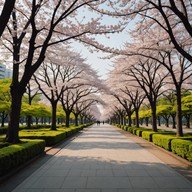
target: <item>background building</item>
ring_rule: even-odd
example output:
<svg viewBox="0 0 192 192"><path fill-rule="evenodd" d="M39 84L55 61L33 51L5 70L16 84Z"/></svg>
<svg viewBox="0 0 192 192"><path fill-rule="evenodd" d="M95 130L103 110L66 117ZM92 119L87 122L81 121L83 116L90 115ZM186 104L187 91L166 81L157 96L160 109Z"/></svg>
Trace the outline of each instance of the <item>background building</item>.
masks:
<svg viewBox="0 0 192 192"><path fill-rule="evenodd" d="M2 64L0 64L0 79L7 78L12 78L12 70L8 68L6 68L6 65Z"/></svg>

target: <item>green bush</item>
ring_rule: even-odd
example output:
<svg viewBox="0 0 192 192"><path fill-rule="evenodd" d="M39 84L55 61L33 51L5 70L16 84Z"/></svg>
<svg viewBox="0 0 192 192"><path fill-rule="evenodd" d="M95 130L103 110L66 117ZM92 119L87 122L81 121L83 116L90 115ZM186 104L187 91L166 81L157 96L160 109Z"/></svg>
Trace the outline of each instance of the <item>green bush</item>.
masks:
<svg viewBox="0 0 192 192"><path fill-rule="evenodd" d="M155 132L151 130L146 130L148 131L143 131L142 134L142 138L151 142L152 142L152 135L156 133L157 132Z"/></svg>
<svg viewBox="0 0 192 192"><path fill-rule="evenodd" d="M164 148L165 149L171 151L171 140L176 138L176 135L175 134L167 133L162 133L160 132L152 135L152 140L154 144Z"/></svg>
<svg viewBox="0 0 192 192"><path fill-rule="evenodd" d="M177 155L189 160L190 161L192 161L192 138L182 138L180 139L172 139L171 144L171 149L173 153L177 154Z"/></svg>
<svg viewBox="0 0 192 192"><path fill-rule="evenodd" d="M78 126L72 126L68 128L65 127L59 128L58 127L56 131L51 130L47 128L37 129L33 129L23 130L19 132L19 136L20 138L35 139L41 139L45 140L46 144L46 146L52 146L58 143L68 137L74 134L83 129L83 127L85 127L88 125L80 125Z"/></svg>
<svg viewBox="0 0 192 192"><path fill-rule="evenodd" d="M133 133L133 131L134 127L128 127L127 130L128 132Z"/></svg>
<svg viewBox="0 0 192 192"><path fill-rule="evenodd" d="M19 132L19 136L20 138L31 139L41 139L45 140L46 146L52 146L59 142L67 137L66 132L56 131L49 131L51 130L43 131L44 130L40 131L36 131L32 130L28 131L24 130Z"/></svg>
<svg viewBox="0 0 192 192"><path fill-rule="evenodd" d="M6 173L7 173L14 168L20 165L21 165L30 159L44 152L45 148L45 141L41 140L21 140L21 143L17 144L10 145L1 149L0 150L0 176L1 176Z"/></svg>

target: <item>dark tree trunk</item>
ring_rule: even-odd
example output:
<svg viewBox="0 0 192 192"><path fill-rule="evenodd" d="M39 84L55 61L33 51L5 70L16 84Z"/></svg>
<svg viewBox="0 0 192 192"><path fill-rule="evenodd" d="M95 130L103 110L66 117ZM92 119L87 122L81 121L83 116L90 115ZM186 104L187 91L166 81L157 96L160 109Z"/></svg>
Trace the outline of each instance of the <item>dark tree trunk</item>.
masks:
<svg viewBox="0 0 192 192"><path fill-rule="evenodd" d="M139 128L140 127L139 124L139 110L135 108L135 112L136 118L135 119L136 123L136 127Z"/></svg>
<svg viewBox="0 0 192 192"><path fill-rule="evenodd" d="M124 125L124 117L121 113L120 115L120 124L123 125Z"/></svg>
<svg viewBox="0 0 192 192"><path fill-rule="evenodd" d="M132 125L132 123L131 114L127 114L128 116L128 126L131 127Z"/></svg>
<svg viewBox="0 0 192 192"><path fill-rule="evenodd" d="M169 118L165 116L164 115L165 122L165 126L168 127L169 127Z"/></svg>
<svg viewBox="0 0 192 192"><path fill-rule="evenodd" d="M158 126L161 126L161 117L158 116L157 118L158 122Z"/></svg>
<svg viewBox="0 0 192 192"><path fill-rule="evenodd" d="M56 130L56 114L57 106L57 102L53 101L55 102L51 102L52 108L52 115L51 126L51 130Z"/></svg>
<svg viewBox="0 0 192 192"><path fill-rule="evenodd" d="M144 118L140 119L140 124L143 125L143 119Z"/></svg>
<svg viewBox="0 0 192 192"><path fill-rule="evenodd" d="M27 128L30 129L31 128L32 120L32 116L27 116Z"/></svg>
<svg viewBox="0 0 192 192"><path fill-rule="evenodd" d="M66 127L69 127L70 125L70 113L72 113L68 111L64 113L66 113Z"/></svg>
<svg viewBox="0 0 192 192"><path fill-rule="evenodd" d="M40 119L36 117L35 120L36 118L36 125L38 125L38 120Z"/></svg>
<svg viewBox="0 0 192 192"><path fill-rule="evenodd" d="M177 100L176 109L177 113L176 111L176 124L177 132L177 136L183 136L182 121L182 114L181 99L181 91L179 90L177 90L176 99Z"/></svg>
<svg viewBox="0 0 192 192"><path fill-rule="evenodd" d="M74 114L75 118L75 126L78 126L78 114Z"/></svg>
<svg viewBox="0 0 192 192"><path fill-rule="evenodd" d="M173 122L172 127L174 130L176 127L175 115L171 115L172 119L172 124Z"/></svg>
<svg viewBox="0 0 192 192"><path fill-rule="evenodd" d="M18 91L20 90L16 87L11 86L11 99L12 97L11 108L10 119L9 123L8 128L6 139L7 142L14 143L19 143L19 136L18 134L19 130L20 112L21 108L22 96L23 94Z"/></svg>
<svg viewBox="0 0 192 192"><path fill-rule="evenodd" d="M145 120L147 128L148 127L149 121L149 117L146 117Z"/></svg>
<svg viewBox="0 0 192 192"><path fill-rule="evenodd" d="M157 124L156 120L157 122L156 111L156 102L155 102L151 104L152 118L152 130L155 132L157 132Z"/></svg>
<svg viewBox="0 0 192 192"><path fill-rule="evenodd" d="M2 118L1 127L4 127L5 120L6 116L4 110L2 113Z"/></svg>
<svg viewBox="0 0 192 192"><path fill-rule="evenodd" d="M190 128L190 115L185 115L186 121L186 128Z"/></svg>

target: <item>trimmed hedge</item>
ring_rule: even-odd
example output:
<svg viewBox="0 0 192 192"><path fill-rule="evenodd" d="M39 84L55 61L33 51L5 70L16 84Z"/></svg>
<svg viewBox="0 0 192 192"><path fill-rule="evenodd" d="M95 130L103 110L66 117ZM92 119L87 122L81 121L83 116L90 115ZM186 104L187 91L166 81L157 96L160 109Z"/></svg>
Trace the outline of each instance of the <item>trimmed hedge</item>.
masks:
<svg viewBox="0 0 192 192"><path fill-rule="evenodd" d="M159 146L169 151L171 151L171 143L172 139L175 139L176 137L177 136L172 134L172 136L170 133L157 133L152 135L152 140L154 144ZM171 135L166 135L169 134Z"/></svg>
<svg viewBox="0 0 192 192"><path fill-rule="evenodd" d="M152 135L158 133L151 130L146 130L148 131L143 131L142 134L142 138L151 142L152 142Z"/></svg>
<svg viewBox="0 0 192 192"><path fill-rule="evenodd" d="M19 133L19 137L23 139L25 138L26 139L40 139L45 140L46 146L52 146L59 142L60 141L66 138L67 136L65 132L49 131L45 132L45 131L40 132L30 131L31 132L24 131L20 131Z"/></svg>
<svg viewBox="0 0 192 192"><path fill-rule="evenodd" d="M14 168L24 163L30 159L44 152L45 148L45 141L41 140L28 140L24 139L26 140L21 140L21 143L17 144L10 145L1 149L0 150L0 176L1 176Z"/></svg>
<svg viewBox="0 0 192 192"><path fill-rule="evenodd" d="M183 138L181 139L173 139L171 142L171 149L173 153L177 154L177 155L189 160L190 161L192 161L192 138Z"/></svg>
<svg viewBox="0 0 192 192"><path fill-rule="evenodd" d="M68 137L76 133L81 130L88 125L80 125L76 127L64 128L58 128L57 130L53 131L49 129L45 128L41 129L34 129L23 130L19 132L19 136L20 138L35 139L41 139L45 140L46 144L46 146L52 146L58 143Z"/></svg>

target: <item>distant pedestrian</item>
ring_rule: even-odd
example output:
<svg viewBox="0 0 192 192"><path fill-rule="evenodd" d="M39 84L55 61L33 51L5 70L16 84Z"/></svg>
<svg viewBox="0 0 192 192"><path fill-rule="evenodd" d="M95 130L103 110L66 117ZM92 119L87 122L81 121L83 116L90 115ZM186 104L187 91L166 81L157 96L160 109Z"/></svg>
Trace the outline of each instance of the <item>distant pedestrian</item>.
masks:
<svg viewBox="0 0 192 192"><path fill-rule="evenodd" d="M104 126L104 122L103 120L103 124Z"/></svg>

